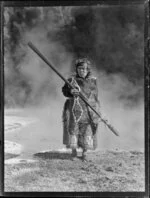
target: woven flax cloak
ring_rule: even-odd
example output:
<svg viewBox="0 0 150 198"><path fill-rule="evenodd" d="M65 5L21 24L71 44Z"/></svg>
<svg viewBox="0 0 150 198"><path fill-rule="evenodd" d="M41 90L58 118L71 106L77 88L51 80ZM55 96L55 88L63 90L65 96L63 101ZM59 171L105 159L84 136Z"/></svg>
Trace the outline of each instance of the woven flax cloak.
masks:
<svg viewBox="0 0 150 198"><path fill-rule="evenodd" d="M95 144L94 145L94 150L97 146L97 137L96 139L97 134L97 130L98 126L99 118L79 97L78 98L74 98L72 94L70 93L70 89L66 83L62 88L63 95L67 97L67 99L64 105L63 114L63 144L68 145L69 145L69 135L78 133L76 129L76 126L82 123L89 124L91 125L91 128ZM92 76L88 76L87 78L82 78L78 76L73 76L67 80L71 83L75 81L80 88L83 95L87 98L90 105L99 113L100 113L100 105L98 97L98 93L97 82L96 78Z"/></svg>

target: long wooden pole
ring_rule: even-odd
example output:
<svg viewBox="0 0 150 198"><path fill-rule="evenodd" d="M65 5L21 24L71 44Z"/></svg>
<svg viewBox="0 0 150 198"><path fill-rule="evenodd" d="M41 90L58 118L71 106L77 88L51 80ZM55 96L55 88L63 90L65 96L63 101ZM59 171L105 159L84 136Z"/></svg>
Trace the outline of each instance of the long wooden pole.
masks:
<svg viewBox="0 0 150 198"><path fill-rule="evenodd" d="M43 54L30 42L29 41L28 45L45 63L61 78L70 88L74 88L73 85L60 74L55 67L53 67L51 63L47 60L45 56L43 56ZM119 136L119 132L117 132L117 130L110 124L109 124L107 120L103 119L99 113L90 105L81 92L80 91L79 96L84 102L85 102L87 106L91 108L100 118L103 123L117 136Z"/></svg>

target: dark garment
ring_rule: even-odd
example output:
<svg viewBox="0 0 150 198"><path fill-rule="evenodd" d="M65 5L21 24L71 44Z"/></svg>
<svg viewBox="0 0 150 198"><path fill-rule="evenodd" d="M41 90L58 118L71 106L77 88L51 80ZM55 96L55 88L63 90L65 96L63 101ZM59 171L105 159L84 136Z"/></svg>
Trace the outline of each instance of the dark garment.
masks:
<svg viewBox="0 0 150 198"><path fill-rule="evenodd" d="M88 149L96 149L97 145L97 135L96 130L94 134L93 135L93 131L90 124L88 123L80 123L80 122L75 126L77 126L76 131L77 129L77 133L74 134L76 135L71 135L69 134L70 139L69 146L69 147L74 148L80 147L87 150ZM97 125L96 127L98 127Z"/></svg>
<svg viewBox="0 0 150 198"><path fill-rule="evenodd" d="M63 132L63 144L64 144L68 147L75 148L79 147L89 149L95 149L97 146L97 133L99 118L85 103L80 97L73 97L67 84L65 84L62 89L64 96L68 97L68 98L65 103L64 107L63 116L64 131ZM82 93L88 101L91 106L98 112L100 113L100 107L98 97L98 91L96 79L95 77L90 76L86 78L82 78L77 76L73 76L73 77L68 79L69 82L74 86L80 87Z"/></svg>

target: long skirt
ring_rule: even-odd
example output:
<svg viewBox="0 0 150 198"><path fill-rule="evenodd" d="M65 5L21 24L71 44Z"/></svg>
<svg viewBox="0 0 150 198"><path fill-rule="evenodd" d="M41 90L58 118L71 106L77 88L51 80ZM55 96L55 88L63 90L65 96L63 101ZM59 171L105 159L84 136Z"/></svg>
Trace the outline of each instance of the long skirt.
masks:
<svg viewBox="0 0 150 198"><path fill-rule="evenodd" d="M75 133L74 134L64 133L63 136L63 142L66 146L68 148L80 148L88 150L88 149L93 150L97 148L97 132L98 124L95 129L95 133L93 133L93 128L92 130L91 124L87 123L80 123L80 122L76 125L75 129Z"/></svg>
<svg viewBox="0 0 150 198"><path fill-rule="evenodd" d="M75 122L72 109L75 100L67 99L64 105L63 116L63 144L65 144L67 148L79 148L79 147L83 149L92 149L92 150L97 148L97 136L98 122L94 121L90 121L89 116L87 109L87 108L83 102L83 104L81 103L84 110L82 115L79 121L77 122Z"/></svg>

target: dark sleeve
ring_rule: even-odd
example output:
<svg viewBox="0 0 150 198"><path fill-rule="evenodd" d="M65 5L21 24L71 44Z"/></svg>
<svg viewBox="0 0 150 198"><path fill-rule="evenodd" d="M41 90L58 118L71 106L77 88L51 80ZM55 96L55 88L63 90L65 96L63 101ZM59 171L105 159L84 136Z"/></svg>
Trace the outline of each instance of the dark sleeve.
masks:
<svg viewBox="0 0 150 198"><path fill-rule="evenodd" d="M70 91L71 91L71 90L67 84L65 82L65 84L62 88L62 92L65 97L73 97L73 96Z"/></svg>

